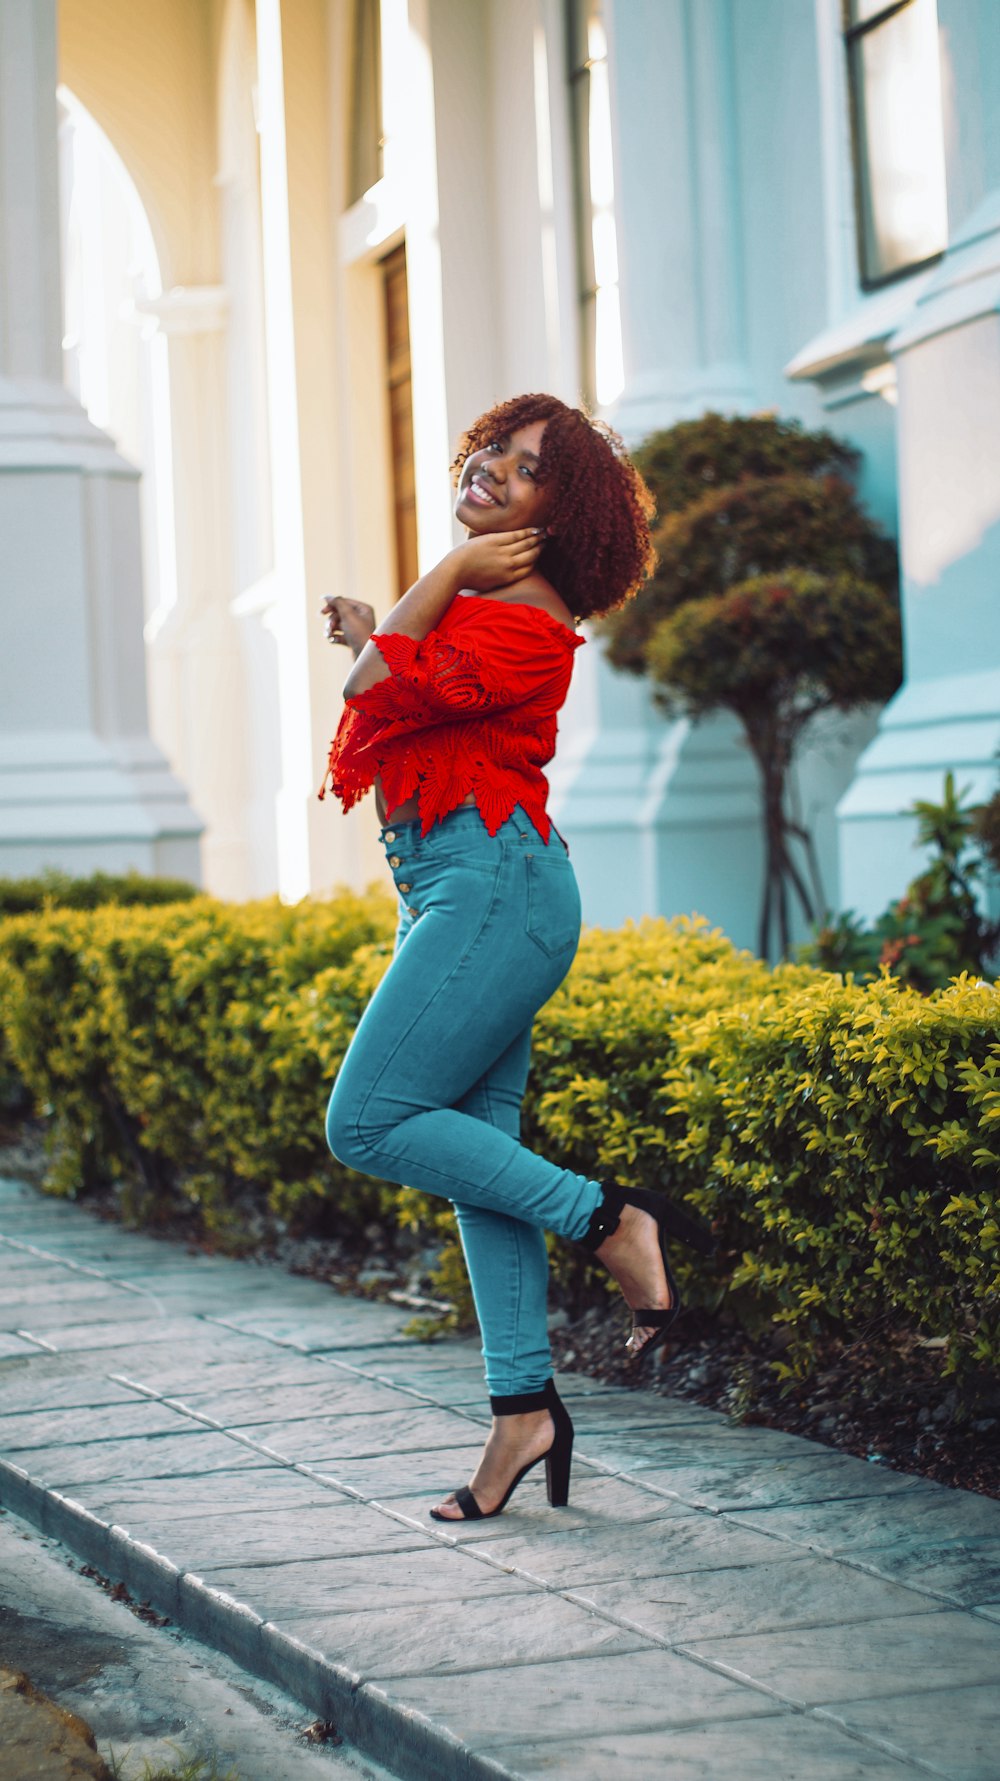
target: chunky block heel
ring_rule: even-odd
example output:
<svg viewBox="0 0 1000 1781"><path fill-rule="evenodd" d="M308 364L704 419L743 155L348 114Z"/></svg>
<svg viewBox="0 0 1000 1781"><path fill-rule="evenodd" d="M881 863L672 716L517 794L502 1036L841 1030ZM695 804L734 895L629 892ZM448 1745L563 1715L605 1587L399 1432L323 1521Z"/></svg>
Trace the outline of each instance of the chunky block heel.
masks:
<svg viewBox="0 0 1000 1781"><path fill-rule="evenodd" d="M636 1364L665 1341L668 1332L683 1310L683 1302L670 1266L665 1239L667 1233L707 1256L715 1254L716 1240L707 1224L669 1199L640 1189L626 1189L613 1182L601 1182L603 1200L593 1214L587 1231L580 1240L581 1246L593 1253L617 1230L625 1205L635 1206L650 1215L656 1223L662 1262L671 1297L670 1308L632 1308L633 1329L650 1328L656 1332L631 1357Z"/></svg>
<svg viewBox="0 0 1000 1781"><path fill-rule="evenodd" d="M553 1441L546 1452L520 1469L513 1479L500 1503L492 1511L483 1511L469 1486L459 1487L453 1494L465 1520L490 1519L502 1512L524 1476L544 1459L548 1500L552 1507L567 1506L568 1500L574 1430L571 1419L556 1391L551 1378L540 1392L490 1397L492 1415L500 1416L547 1409L552 1417L554 1425ZM445 1515L433 1508L429 1512L431 1518L444 1522L456 1521L461 1518Z"/></svg>

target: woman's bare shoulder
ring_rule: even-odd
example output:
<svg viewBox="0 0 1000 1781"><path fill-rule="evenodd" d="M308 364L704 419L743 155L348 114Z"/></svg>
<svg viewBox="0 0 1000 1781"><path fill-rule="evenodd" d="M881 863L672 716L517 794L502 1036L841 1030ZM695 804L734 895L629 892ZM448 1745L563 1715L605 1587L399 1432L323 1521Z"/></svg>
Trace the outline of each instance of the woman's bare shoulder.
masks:
<svg viewBox="0 0 1000 1781"><path fill-rule="evenodd" d="M551 583L541 576L533 574L507 587L496 589L490 597L501 599L516 604L520 603L537 606L549 612L551 616L571 629L575 628L574 618L566 604Z"/></svg>

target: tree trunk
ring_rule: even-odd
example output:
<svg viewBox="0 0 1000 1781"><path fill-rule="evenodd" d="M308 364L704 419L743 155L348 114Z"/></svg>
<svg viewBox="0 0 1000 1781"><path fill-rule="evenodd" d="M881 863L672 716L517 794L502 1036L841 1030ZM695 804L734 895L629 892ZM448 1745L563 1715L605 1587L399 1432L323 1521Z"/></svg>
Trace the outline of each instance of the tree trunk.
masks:
<svg viewBox="0 0 1000 1781"><path fill-rule="evenodd" d="M785 816L787 779L791 750L781 737L747 734L761 775L765 849L764 881L757 949L761 957L770 960L772 936L777 937L778 958L787 957L790 948L789 887L793 891L806 921L813 922L819 918L813 900L789 850L789 839L794 836L802 837L801 830Z"/></svg>

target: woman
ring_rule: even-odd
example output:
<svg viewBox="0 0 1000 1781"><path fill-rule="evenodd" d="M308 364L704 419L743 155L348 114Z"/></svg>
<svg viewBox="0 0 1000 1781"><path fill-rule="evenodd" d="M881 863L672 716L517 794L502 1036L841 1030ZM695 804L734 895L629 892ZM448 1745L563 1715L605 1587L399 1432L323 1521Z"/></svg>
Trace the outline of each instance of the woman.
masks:
<svg viewBox="0 0 1000 1781"><path fill-rule="evenodd" d="M498 1515L527 1469L545 1459L550 1503L567 1502L573 1426L553 1387L547 1325L547 1229L581 1243L610 1269L635 1315L629 1349L636 1360L662 1342L681 1305L665 1250L664 1231L701 1244L701 1228L660 1197L585 1178L528 1150L519 1143L519 1116L529 1068L532 1021L568 973L580 938L580 897L567 847L546 813L546 776L577 647L576 622L619 606L641 586L652 565L649 492L612 429L549 395L525 395L483 414L466 433L452 469L466 540L414 584L377 627L371 606L341 598L326 600L327 635L355 652L327 777L346 811L373 784L388 861L401 901L393 960L356 1029L333 1088L326 1119L329 1148L347 1166L453 1200L480 1326L494 1424L473 1478L429 1512L441 1521Z"/></svg>

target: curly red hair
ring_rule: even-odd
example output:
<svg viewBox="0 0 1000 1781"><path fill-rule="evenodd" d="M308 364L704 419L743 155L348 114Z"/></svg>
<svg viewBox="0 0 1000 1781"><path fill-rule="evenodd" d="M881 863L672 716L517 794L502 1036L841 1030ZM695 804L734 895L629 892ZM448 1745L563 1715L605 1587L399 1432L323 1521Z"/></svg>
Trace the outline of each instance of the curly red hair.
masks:
<svg viewBox="0 0 1000 1781"><path fill-rule="evenodd" d="M620 436L605 422L548 394L530 393L502 402L480 416L461 437L459 452L451 467L456 487L468 455L534 421L545 420L536 476L539 484L551 484L553 492L551 535L540 555L536 568L550 581L577 619L599 616L624 605L644 584L657 561L649 533L655 502L644 480L630 459Z"/></svg>

